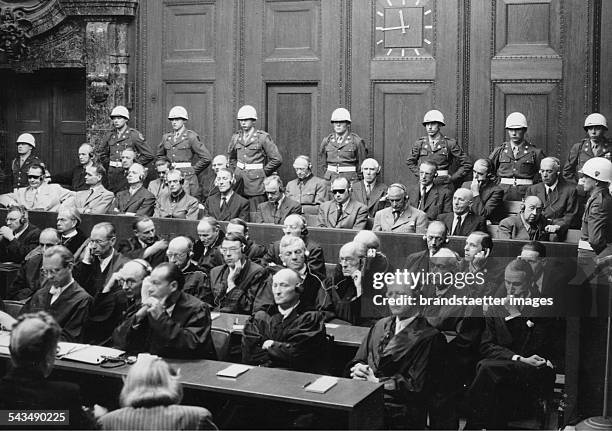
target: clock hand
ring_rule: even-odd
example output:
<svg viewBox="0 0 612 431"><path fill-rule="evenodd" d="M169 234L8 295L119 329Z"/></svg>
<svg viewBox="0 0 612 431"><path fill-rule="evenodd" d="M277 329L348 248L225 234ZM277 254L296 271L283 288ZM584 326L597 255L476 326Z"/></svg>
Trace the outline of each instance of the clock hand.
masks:
<svg viewBox="0 0 612 431"><path fill-rule="evenodd" d="M403 10L401 9L399 9L399 15L402 29L402 33L405 34L406 32L406 28L403 15Z"/></svg>
<svg viewBox="0 0 612 431"><path fill-rule="evenodd" d="M410 27L409 25L404 25L406 26L387 27L376 27L376 30L382 31L386 31L402 29L402 30L407 29L411 28Z"/></svg>

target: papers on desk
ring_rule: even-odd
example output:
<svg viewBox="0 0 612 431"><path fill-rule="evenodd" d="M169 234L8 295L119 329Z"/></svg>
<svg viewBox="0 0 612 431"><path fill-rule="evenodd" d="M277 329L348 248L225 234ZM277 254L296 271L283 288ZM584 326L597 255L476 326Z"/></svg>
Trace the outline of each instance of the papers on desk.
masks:
<svg viewBox="0 0 612 431"><path fill-rule="evenodd" d="M234 331L238 332L242 332L244 329L245 324L233 324L232 329Z"/></svg>
<svg viewBox="0 0 612 431"><path fill-rule="evenodd" d="M8 331L0 331L0 347L9 347L10 343L10 332Z"/></svg>
<svg viewBox="0 0 612 431"><path fill-rule="evenodd" d="M217 376L235 378L253 368L252 366L240 364L234 364L221 370L216 373Z"/></svg>
<svg viewBox="0 0 612 431"><path fill-rule="evenodd" d="M74 343L60 343L60 352L65 350L65 353L58 355L58 358L91 364L97 365L103 362L105 358L110 357L115 358L124 354L124 351L107 347Z"/></svg>
<svg viewBox="0 0 612 431"><path fill-rule="evenodd" d="M214 320L220 316L222 314L219 312L212 312L210 313L211 315L211 320Z"/></svg>
<svg viewBox="0 0 612 431"><path fill-rule="evenodd" d="M334 386L339 382L338 378L330 376L321 376L313 382L304 387L306 391L311 392L323 394L330 390Z"/></svg>
<svg viewBox="0 0 612 431"><path fill-rule="evenodd" d="M327 329L335 329L339 327L341 325L337 324L329 323L325 323L326 330Z"/></svg>

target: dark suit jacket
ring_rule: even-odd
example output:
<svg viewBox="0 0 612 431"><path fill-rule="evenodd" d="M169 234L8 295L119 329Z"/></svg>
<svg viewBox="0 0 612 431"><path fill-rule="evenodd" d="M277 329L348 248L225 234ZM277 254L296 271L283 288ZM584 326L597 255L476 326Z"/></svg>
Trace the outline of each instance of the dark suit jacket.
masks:
<svg viewBox="0 0 612 431"><path fill-rule="evenodd" d="M493 182L489 181L483 186L481 188L478 196L474 197L471 207L472 212L477 215L483 216L486 220L490 220L494 224L498 224L500 220L504 217L503 210L503 200L504 190ZM471 189L471 181L467 181L462 184L462 188Z"/></svg>
<svg viewBox="0 0 612 431"><path fill-rule="evenodd" d="M408 271L415 272L419 272L423 269L425 272L429 271L429 261L430 263L429 251L427 248L426 250L418 252L413 253L408 256L406 262L405 267Z"/></svg>
<svg viewBox="0 0 612 431"><path fill-rule="evenodd" d="M326 277L325 259L324 257L323 250L319 244L311 240L307 237L302 237L305 243L307 252L308 252L307 263L310 272L319 278L324 281ZM282 262L280 258L280 239L268 245L268 247L264 259L267 264L273 263L282 268Z"/></svg>
<svg viewBox="0 0 612 431"><path fill-rule="evenodd" d="M40 229L36 226L28 223L28 225L19 237L10 242L3 238L0 241L0 262L10 262L21 263L29 252L38 246L40 233Z"/></svg>
<svg viewBox="0 0 612 431"><path fill-rule="evenodd" d="M527 189L525 196L536 196L544 203L543 214L545 218L552 220L552 224L561 226L559 234L563 239L569 228L574 225L577 220L578 206L577 190L575 185L568 183L559 176L557 185L547 201L545 197L545 187L544 183L538 183L531 186Z"/></svg>
<svg viewBox="0 0 612 431"><path fill-rule="evenodd" d="M40 288L44 277L41 276L40 271L42 264L42 253L39 253L26 260L21 266L11 286L7 291L5 299L14 300L23 300L27 299Z"/></svg>
<svg viewBox="0 0 612 431"><path fill-rule="evenodd" d="M100 274L99 269L96 271L93 264L87 264L80 260L73 268L73 275L75 279L81 286L85 286L86 291L93 297L99 292L101 291L113 273L119 270L130 259L124 256L119 252L115 251L111 260L105 270L105 274Z"/></svg>
<svg viewBox="0 0 612 431"><path fill-rule="evenodd" d="M549 233L545 232L544 228L548 224L542 215L535 224L535 228L531 237L526 229L520 217L520 213L515 215L505 218L499 223L498 238L501 239L517 239L526 240L549 241L550 237Z"/></svg>
<svg viewBox="0 0 612 431"><path fill-rule="evenodd" d="M115 200L112 206L115 213L122 214L128 212L136 213L138 215L152 216L154 211L156 200L154 195L143 186L131 196L128 189L117 192Z"/></svg>
<svg viewBox="0 0 612 431"><path fill-rule="evenodd" d="M419 185L409 187L408 195L411 205L423 211L427 214L429 220L436 220L439 215L445 213L452 212L452 195L446 186L438 185L433 185L426 197L424 208L418 208L420 197L420 192Z"/></svg>
<svg viewBox="0 0 612 431"><path fill-rule="evenodd" d="M204 205L205 207L204 211L205 215L214 217L217 221L228 221L233 218L239 217L246 221L250 221L249 212L249 201L243 197L234 192L228 202L223 212L221 212L221 199L219 194L211 196L207 199Z"/></svg>
<svg viewBox="0 0 612 431"><path fill-rule="evenodd" d="M351 198L343 206L343 212L341 218L337 222L337 203L333 200L322 203L319 208L318 217L318 227L327 227L362 230L366 228L368 216L367 208L362 203L358 202Z"/></svg>
<svg viewBox="0 0 612 431"><path fill-rule="evenodd" d="M116 249L118 251L126 257L132 259L143 258L145 249L136 237L128 238L117 242ZM148 261L153 268L159 264L167 261L166 254L166 250L161 250L149 256L144 260ZM155 236L155 241L159 241L159 238Z"/></svg>
<svg viewBox="0 0 612 431"><path fill-rule="evenodd" d="M370 197L367 196L364 180L358 182L354 182L351 186L352 190L352 198L359 202L363 203L367 208L369 217L374 217L376 212L384 208L386 204L386 200L381 202L381 198L385 197L388 186L386 184L376 181L374 188L371 192Z"/></svg>
<svg viewBox="0 0 612 431"><path fill-rule="evenodd" d="M42 311L46 311L53 316L62 329L60 340L64 341L75 342L81 342L82 338L82 328L87 315L92 298L75 280L73 283L63 291L56 301L52 304L50 303L52 295L49 293L50 285L44 286L34 293L21 309L20 314Z"/></svg>
<svg viewBox="0 0 612 431"><path fill-rule="evenodd" d="M485 219L481 216L469 212L463 217L465 217L462 221L459 231L456 235L461 236L467 236L475 231L479 231L487 233L487 228ZM448 234L451 235L452 233L452 227L454 219L455 214L452 212L438 215L438 220L443 222L446 225Z"/></svg>
<svg viewBox="0 0 612 431"><path fill-rule="evenodd" d="M135 329L135 312L113 331L113 341L116 346L130 353L137 353L146 352L168 358L194 358L215 359L216 356L210 333L211 327L211 318L209 308L204 302L184 292L180 292L171 316L164 312L158 319L154 319L149 313Z"/></svg>
<svg viewBox="0 0 612 431"><path fill-rule="evenodd" d="M62 238L61 244L68 248L74 255L76 252L87 238L80 229L77 228L77 234L74 236L65 240Z"/></svg>
<svg viewBox="0 0 612 431"><path fill-rule="evenodd" d="M86 190L90 187L85 183L85 169L82 165L78 165L69 171L60 173L52 176L52 182L57 183L71 190L77 191Z"/></svg>
<svg viewBox="0 0 612 431"><path fill-rule="evenodd" d="M288 197L286 195L277 211L275 205L275 204L269 201L264 202L258 205L258 206L254 222L259 223L265 223L282 224L287 216L291 214L302 214L302 209L301 204Z"/></svg>

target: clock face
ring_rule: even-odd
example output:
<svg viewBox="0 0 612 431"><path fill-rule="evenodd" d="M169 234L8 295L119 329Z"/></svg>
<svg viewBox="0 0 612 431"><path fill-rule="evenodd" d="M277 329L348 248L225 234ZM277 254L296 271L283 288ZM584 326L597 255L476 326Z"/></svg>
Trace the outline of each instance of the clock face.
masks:
<svg viewBox="0 0 612 431"><path fill-rule="evenodd" d="M433 30L434 0L375 0L375 57L393 58L432 57L434 28Z"/></svg>

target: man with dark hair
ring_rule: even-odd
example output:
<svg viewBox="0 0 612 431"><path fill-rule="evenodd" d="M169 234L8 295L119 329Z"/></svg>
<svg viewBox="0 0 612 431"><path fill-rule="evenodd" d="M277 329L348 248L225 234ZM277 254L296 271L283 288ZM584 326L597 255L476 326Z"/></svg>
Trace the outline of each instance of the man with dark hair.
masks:
<svg viewBox="0 0 612 431"><path fill-rule="evenodd" d="M495 176L493 172L493 166L491 160L486 159L479 159L475 161L472 169L473 177L472 181L467 181L463 183L462 188L471 189L473 197L471 208L473 213L482 216L487 220L489 220L494 224L498 224L503 217L503 205L504 191L495 182Z"/></svg>
<svg viewBox="0 0 612 431"><path fill-rule="evenodd" d="M165 261L165 252L168 246L168 242L164 239L160 239L156 234L156 227L153 220L147 216L138 216L132 225L134 236L128 239L124 239L119 242L116 249L125 256L132 259L141 258L149 262L151 266L155 266Z"/></svg>
<svg viewBox="0 0 612 431"><path fill-rule="evenodd" d="M367 224L368 216L368 210L366 206L351 197L351 187L349 181L344 177L338 177L332 182L331 191L333 199L320 204L317 221L319 227L328 227L348 229L365 229Z"/></svg>
<svg viewBox="0 0 612 431"><path fill-rule="evenodd" d="M245 324L242 340L242 362L249 364L270 367L277 367L307 372L325 372L328 364L322 363L325 358L324 352L326 340L326 334L323 314L315 310L305 302L301 301L302 287L302 280L299 274L291 269L282 269L272 277L272 289L275 304L254 313Z"/></svg>
<svg viewBox="0 0 612 431"><path fill-rule="evenodd" d="M272 175L265 178L263 182L268 201L258 204L254 222L259 223L281 224L286 217L291 214L302 214L302 209L300 203L293 200L285 195L285 191L283 183L281 179L278 175Z"/></svg>
<svg viewBox="0 0 612 431"><path fill-rule="evenodd" d="M499 258L494 258L490 256L493 248L493 241L491 236L488 232L474 231L466 239L464 249L464 257L462 261L462 272L475 274L480 274L484 280L483 284L476 283L472 283L467 286L469 295L475 297L481 297L495 294L502 280L505 263Z"/></svg>
<svg viewBox="0 0 612 431"><path fill-rule="evenodd" d="M184 292L184 275L174 263L165 262L158 265L144 281L141 291L141 307L115 330L113 336L116 346L133 354L145 352L169 358L200 359L215 359L216 356L210 333L211 327L211 318L208 306L198 299Z"/></svg>
<svg viewBox="0 0 612 431"><path fill-rule="evenodd" d="M220 168L217 173L215 183L219 190L219 194L212 195L207 198L204 205L205 209L204 211L207 216L211 216L220 221L226 221L236 217L249 221L249 201L243 197L234 192L233 187L235 183L235 178L233 173L227 168Z"/></svg>
<svg viewBox="0 0 612 431"><path fill-rule="evenodd" d="M159 157L155 162L155 167L158 178L150 182L148 186L148 191L152 193L155 196L156 200L160 198L161 194L170 192L167 184L166 177L167 172L172 169L172 164L167 157ZM185 184L182 185L185 187Z"/></svg>
<svg viewBox="0 0 612 431"><path fill-rule="evenodd" d="M28 212L25 207L18 205L10 206L6 215L6 225L0 228L0 262L10 262L21 263L27 254L37 246L40 233L40 229L34 225L29 223L29 219Z"/></svg>
<svg viewBox="0 0 612 431"><path fill-rule="evenodd" d="M248 224L243 219L237 218L233 218L228 223L226 227L226 234L232 233L232 232L244 235L247 241L247 245L245 249L245 253L249 259L263 267L265 264L264 260L266 249L263 245L254 242L249 236Z"/></svg>
<svg viewBox="0 0 612 431"><path fill-rule="evenodd" d="M408 194L411 205L427 214L429 220L436 220L438 215L451 212L452 210L452 200L451 193L446 184L435 184L434 180L438 177L438 167L436 163L431 161L422 161L419 167L419 182L418 186L413 186L409 188Z"/></svg>
<svg viewBox="0 0 612 431"><path fill-rule="evenodd" d="M100 163L95 163L86 167L84 180L88 188L80 191L76 191L74 205L77 210L83 214L106 214L111 208L114 198L114 194L103 186L102 182L106 172L105 168Z"/></svg>
<svg viewBox="0 0 612 431"><path fill-rule="evenodd" d="M267 272L264 268L248 259L245 253L247 242L245 236L238 233L231 233L226 235L220 248L225 263L212 269L210 273L210 290L205 296L205 301L217 311L244 314L250 314L273 303L273 299Z"/></svg>
<svg viewBox="0 0 612 431"><path fill-rule="evenodd" d="M59 209L56 225L57 230L61 235L61 244L70 250L74 255L87 238L78 227L81 221L81 216L78 210L71 207Z"/></svg>

